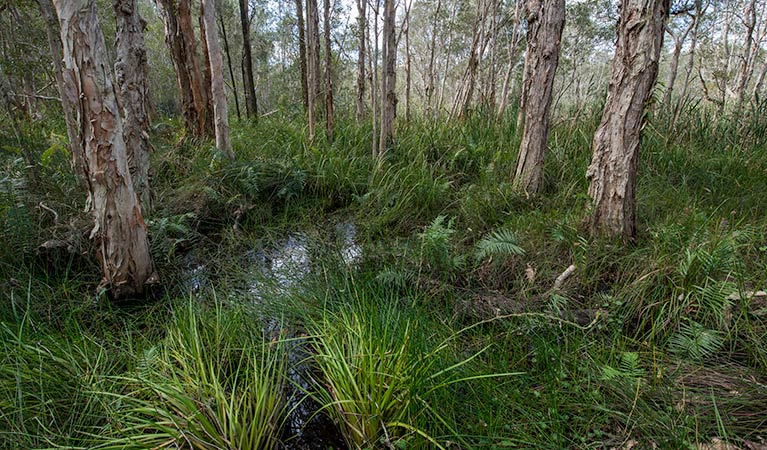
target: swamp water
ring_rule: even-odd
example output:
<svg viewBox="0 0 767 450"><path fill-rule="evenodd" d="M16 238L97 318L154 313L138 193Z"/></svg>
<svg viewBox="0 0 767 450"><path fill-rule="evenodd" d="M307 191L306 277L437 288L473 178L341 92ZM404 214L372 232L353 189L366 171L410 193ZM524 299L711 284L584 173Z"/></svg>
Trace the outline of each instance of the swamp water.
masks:
<svg viewBox="0 0 767 450"><path fill-rule="evenodd" d="M363 257L363 248L357 241L357 226L352 220L336 222L322 231L319 235L325 239L311 238L309 233L293 232L265 247L247 250L240 256L242 272L234 275L233 283L246 299L260 305L268 305L269 300L279 296L287 296L300 292L304 280L312 273L315 259L327 259L330 254L349 269L355 269ZM286 450L324 450L332 448L341 449L346 447L342 438L336 427L326 415L319 411L321 405L303 393L315 389L311 380L310 349L299 340L292 340L288 345L288 387L286 391L288 416L285 423L282 448ZM187 256L181 282L183 295L199 295L215 286L218 280L208 264L192 254ZM262 318L261 324L264 335L295 337L295 332L279 317L266 314Z"/></svg>

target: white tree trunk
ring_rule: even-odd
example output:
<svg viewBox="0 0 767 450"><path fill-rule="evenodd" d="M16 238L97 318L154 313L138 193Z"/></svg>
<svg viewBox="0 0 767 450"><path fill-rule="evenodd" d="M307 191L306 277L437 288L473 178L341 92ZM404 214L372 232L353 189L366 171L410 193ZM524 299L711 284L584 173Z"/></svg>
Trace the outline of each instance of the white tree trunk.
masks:
<svg viewBox="0 0 767 450"><path fill-rule="evenodd" d="M226 98L223 65L223 59L218 36L215 18L215 0L202 0L203 18L206 30L205 37L207 45L211 90L211 96L213 103L214 121L216 145L219 151L223 152L230 158L235 158L230 139L228 116L228 106Z"/></svg>
<svg viewBox="0 0 767 450"><path fill-rule="evenodd" d="M103 277L101 286L109 290L114 298L134 297L144 294L146 286L158 282L151 257L147 232L129 170L121 116L111 78L112 70L106 66L106 48L96 14L95 0L56 0L54 4L60 20L61 39L64 46L65 69L72 75L66 82L69 95L73 98L78 98L77 115L82 133L82 140L85 150L89 189L92 201L95 224L90 236L96 241Z"/></svg>

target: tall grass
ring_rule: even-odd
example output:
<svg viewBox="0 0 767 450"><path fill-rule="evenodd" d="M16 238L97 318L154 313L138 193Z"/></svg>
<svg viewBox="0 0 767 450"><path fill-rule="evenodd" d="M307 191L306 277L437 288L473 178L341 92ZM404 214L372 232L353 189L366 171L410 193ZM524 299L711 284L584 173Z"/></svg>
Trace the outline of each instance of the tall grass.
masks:
<svg viewBox="0 0 767 450"><path fill-rule="evenodd" d="M309 391L324 407L315 414L330 416L350 447L575 448L618 447L634 439L646 448L690 448L719 437L735 443L764 437L763 405L767 399L767 326L762 299L746 296L767 286L767 263L764 104L737 117L712 117L692 108L675 121L653 116L644 131L638 181L638 240L631 245L589 236L582 222L588 211L586 170L599 109L579 120L559 122L552 130L542 196L529 200L511 191L510 177L519 140L511 116L500 123L481 112L455 122L416 119L398 124L396 144L381 162L371 157L371 127L341 120L332 141L306 139L304 122L273 116L232 127L236 161L222 159L210 142L180 141L177 122L156 126L153 162L156 206L147 219L153 235L152 251L168 286L166 297L149 306L109 305L92 292L99 278L87 237L91 223L81 204L83 199L59 152L48 152L42 186L30 187L24 161L13 151L2 153L0 185L0 448L273 448L292 445L283 422L295 411L286 374L296 369L289 347L304 344L314 385ZM247 284L257 271L272 264L269 246L295 231L306 237L309 262L302 282L252 295ZM331 241L333 224L353 218L364 257L343 265ZM262 319L286 315L286 332L308 337L290 340L264 332ZM186 279L190 265L205 271L205 288L191 293L175 281ZM38 159L55 143L49 132L28 139ZM556 279L572 264L576 272L558 285ZM39 245L54 238L54 250Z"/></svg>

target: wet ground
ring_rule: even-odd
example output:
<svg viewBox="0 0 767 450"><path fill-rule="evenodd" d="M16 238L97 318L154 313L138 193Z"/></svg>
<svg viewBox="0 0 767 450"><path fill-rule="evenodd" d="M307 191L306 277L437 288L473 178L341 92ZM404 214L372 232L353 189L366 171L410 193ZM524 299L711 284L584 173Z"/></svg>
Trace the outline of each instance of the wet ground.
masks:
<svg viewBox="0 0 767 450"><path fill-rule="evenodd" d="M243 261L244 289L247 297L258 303L267 301L276 295L287 295L300 288L301 283L312 271L314 257L321 255L326 258L328 252L333 252L340 262L353 269L363 257L363 248L357 241L357 228L354 221L348 220L329 225L319 234L327 240L311 240L307 233L295 232L288 234L271 245L261 248L248 249L241 257ZM284 450L312 450L341 449L346 447L336 427L326 415L318 413L319 405L304 393L313 390L310 374L313 369L308 362L309 350L298 342L293 340L288 351L290 384L286 394L290 411L284 431L283 446ZM209 265L192 255L187 256L181 284L185 295L199 295L214 285L215 281ZM267 334L293 334L279 317L264 317L262 326Z"/></svg>

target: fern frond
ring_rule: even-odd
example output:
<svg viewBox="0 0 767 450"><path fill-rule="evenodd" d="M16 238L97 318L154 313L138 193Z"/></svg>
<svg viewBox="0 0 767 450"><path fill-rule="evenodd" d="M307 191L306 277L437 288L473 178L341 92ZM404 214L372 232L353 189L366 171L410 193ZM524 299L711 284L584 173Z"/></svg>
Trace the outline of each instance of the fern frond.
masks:
<svg viewBox="0 0 767 450"><path fill-rule="evenodd" d="M515 234L511 231L507 229L501 229L492 232L478 242L475 247L475 257L478 262L490 257L505 257L516 256L525 254L525 250L518 244L518 240Z"/></svg>

